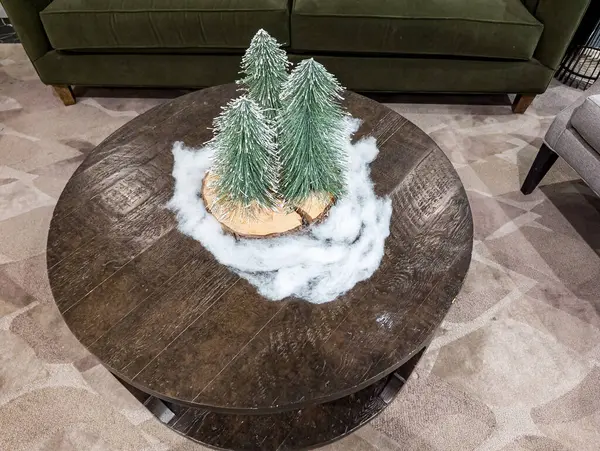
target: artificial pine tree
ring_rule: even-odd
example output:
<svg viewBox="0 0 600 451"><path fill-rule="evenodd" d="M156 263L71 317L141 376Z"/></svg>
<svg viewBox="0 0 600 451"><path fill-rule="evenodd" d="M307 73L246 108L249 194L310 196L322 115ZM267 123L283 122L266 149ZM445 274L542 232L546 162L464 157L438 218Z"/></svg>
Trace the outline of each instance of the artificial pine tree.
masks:
<svg viewBox="0 0 600 451"><path fill-rule="evenodd" d="M286 201L296 205L308 199L310 195L339 197L345 192L348 160L345 150L346 131L345 114L340 104L343 88L332 74L311 58L303 61L293 70L283 87L281 95L282 105L277 121L279 144L279 152L282 166L279 192Z"/></svg>
<svg viewBox="0 0 600 451"><path fill-rule="evenodd" d="M215 159L212 171L212 186L216 195L215 201L221 214L239 214L251 217L257 209L274 207L276 200L274 194L277 190L278 170L277 153L274 140L275 135L274 128L256 102L247 96L243 95L227 104L220 115L214 119L215 137L210 141L215 151Z"/></svg>
<svg viewBox="0 0 600 451"><path fill-rule="evenodd" d="M279 95L283 84L287 78L287 68L289 64L285 51L281 48L277 41L261 28L253 38L242 60L241 73L245 76L237 82L242 84L250 97L258 103L260 107L266 110L265 114L270 119L274 119L280 106Z"/></svg>

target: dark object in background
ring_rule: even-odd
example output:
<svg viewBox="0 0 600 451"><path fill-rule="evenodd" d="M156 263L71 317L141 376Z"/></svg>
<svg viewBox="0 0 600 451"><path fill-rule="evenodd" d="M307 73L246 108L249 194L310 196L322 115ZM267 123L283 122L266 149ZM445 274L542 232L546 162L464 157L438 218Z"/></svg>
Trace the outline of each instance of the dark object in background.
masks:
<svg viewBox="0 0 600 451"><path fill-rule="evenodd" d="M579 89L585 90L600 78L600 2L592 2L583 18L565 55L556 74L556 78L567 85L575 87Z"/></svg>
<svg viewBox="0 0 600 451"><path fill-rule="evenodd" d="M8 18L0 18L0 43L18 43L20 42L17 35Z"/></svg>

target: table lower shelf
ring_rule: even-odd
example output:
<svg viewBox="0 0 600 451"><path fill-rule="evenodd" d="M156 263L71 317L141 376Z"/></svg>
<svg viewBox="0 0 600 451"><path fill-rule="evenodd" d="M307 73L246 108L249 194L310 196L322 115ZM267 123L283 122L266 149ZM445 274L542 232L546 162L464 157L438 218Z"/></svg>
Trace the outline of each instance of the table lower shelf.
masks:
<svg viewBox="0 0 600 451"><path fill-rule="evenodd" d="M175 431L197 442L216 449L242 451L250 450L275 451L312 449L340 439L366 424L386 408L400 390L414 369L424 350L422 350L413 357L396 371L377 382L355 393L331 402L307 407L303 409L279 413L250 415L246 414L227 414L212 412L205 409L189 407L167 402L146 394L122 381L121 382L154 414L166 425Z"/></svg>

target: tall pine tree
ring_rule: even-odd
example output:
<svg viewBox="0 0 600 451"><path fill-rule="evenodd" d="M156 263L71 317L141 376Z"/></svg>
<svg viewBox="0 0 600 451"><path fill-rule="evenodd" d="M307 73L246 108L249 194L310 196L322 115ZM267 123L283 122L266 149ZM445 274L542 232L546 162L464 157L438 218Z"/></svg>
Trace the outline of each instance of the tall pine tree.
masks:
<svg viewBox="0 0 600 451"><path fill-rule="evenodd" d="M339 197L345 193L348 159L345 150L345 114L340 104L343 88L332 74L311 58L303 61L293 70L283 87L281 96L282 107L277 119L281 165L281 178L279 191L286 201L296 204L303 202L311 195Z"/></svg>
<svg viewBox="0 0 600 451"><path fill-rule="evenodd" d="M215 159L212 170L214 176L212 185L216 195L216 203L220 212L236 214L246 214L251 216L256 208L273 208L276 201L274 194L277 190L278 172L277 153L274 139L275 135L274 128L257 103L245 94L229 103L214 121L215 136L210 142L215 151Z"/></svg>
<svg viewBox="0 0 600 451"><path fill-rule="evenodd" d="M249 96L265 109L265 113L269 119L274 119L280 106L280 94L282 86L287 78L287 69L289 65L285 51L281 48L277 41L261 28L253 38L242 60L241 71L243 78L237 82L244 86Z"/></svg>

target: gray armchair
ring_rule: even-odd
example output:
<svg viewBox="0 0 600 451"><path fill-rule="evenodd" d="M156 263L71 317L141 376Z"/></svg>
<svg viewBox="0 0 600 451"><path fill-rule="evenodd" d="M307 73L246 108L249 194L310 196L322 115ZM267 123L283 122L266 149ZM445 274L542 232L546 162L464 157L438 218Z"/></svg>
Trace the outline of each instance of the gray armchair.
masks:
<svg viewBox="0 0 600 451"><path fill-rule="evenodd" d="M581 177L596 194L600 195L600 79L592 86L573 104L558 114L545 136L544 141L533 163L521 188L522 194L530 194L537 186L560 155Z"/></svg>

